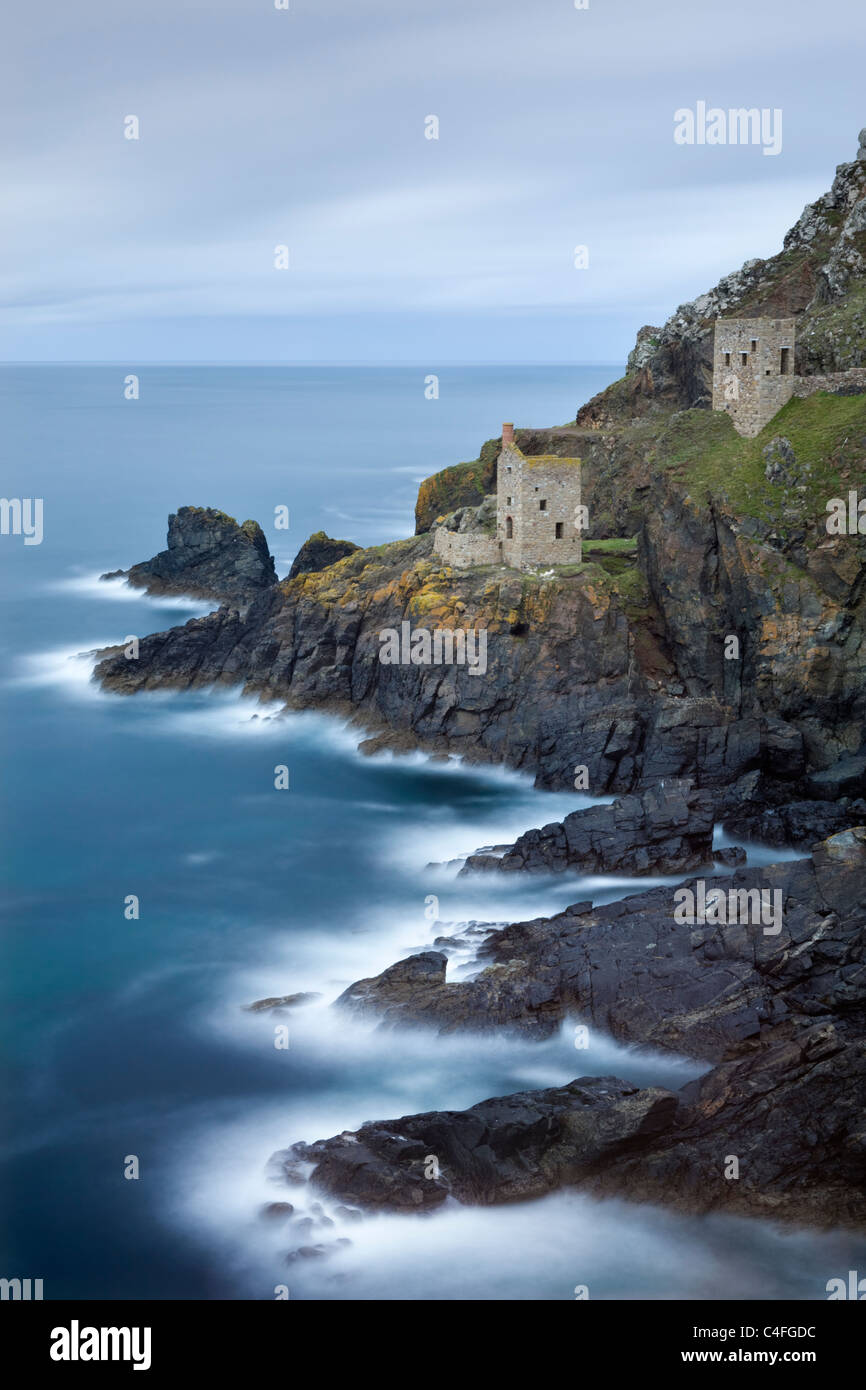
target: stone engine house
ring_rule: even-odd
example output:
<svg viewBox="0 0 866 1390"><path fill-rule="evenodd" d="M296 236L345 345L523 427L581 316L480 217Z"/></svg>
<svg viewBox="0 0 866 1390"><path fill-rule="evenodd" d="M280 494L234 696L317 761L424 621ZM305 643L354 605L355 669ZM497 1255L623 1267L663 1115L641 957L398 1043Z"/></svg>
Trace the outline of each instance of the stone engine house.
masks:
<svg viewBox="0 0 866 1390"><path fill-rule="evenodd" d="M752 319L717 319L714 333L713 410L727 410L738 433L748 437L756 436L791 397L795 389L794 367L795 319L756 318Z"/></svg>
<svg viewBox="0 0 866 1390"><path fill-rule="evenodd" d="M582 558L581 526L581 460L553 455L525 456L515 442L513 424L505 423L502 432L502 449L497 461L497 504L495 537L449 531L439 526L434 531L434 551L456 567L501 563L520 570L538 566L579 563Z"/></svg>

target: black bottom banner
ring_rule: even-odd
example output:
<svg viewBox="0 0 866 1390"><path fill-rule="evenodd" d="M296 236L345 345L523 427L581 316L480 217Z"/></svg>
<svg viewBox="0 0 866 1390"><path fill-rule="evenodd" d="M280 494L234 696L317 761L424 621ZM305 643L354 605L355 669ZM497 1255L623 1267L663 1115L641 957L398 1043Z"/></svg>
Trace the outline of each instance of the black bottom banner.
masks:
<svg viewBox="0 0 866 1390"><path fill-rule="evenodd" d="M275 1302L6 1302L2 1309L4 1361L16 1360L24 1374L37 1371L61 1382L70 1376L92 1378L109 1369L114 1376L139 1373L162 1383L162 1378L187 1373L224 1373L236 1364L257 1372L292 1372L301 1349L326 1351L332 1374L334 1353L342 1347L356 1367L359 1348L375 1337L378 1350L401 1346L416 1333L427 1342L438 1324L445 1341L436 1358L442 1360L461 1315L410 1304ZM688 1373L710 1367L808 1368L824 1380L855 1365L865 1329L861 1314L836 1302L597 1302L577 1300L559 1315L528 1301L519 1321L524 1336L537 1317L557 1335L565 1334L610 1373L667 1374L676 1368ZM497 1352L489 1333L496 1330L502 1303L472 1304L478 1311L466 1329L488 1374ZM514 1354L514 1312L503 1329L502 1355ZM466 1347L458 1354L465 1367Z"/></svg>

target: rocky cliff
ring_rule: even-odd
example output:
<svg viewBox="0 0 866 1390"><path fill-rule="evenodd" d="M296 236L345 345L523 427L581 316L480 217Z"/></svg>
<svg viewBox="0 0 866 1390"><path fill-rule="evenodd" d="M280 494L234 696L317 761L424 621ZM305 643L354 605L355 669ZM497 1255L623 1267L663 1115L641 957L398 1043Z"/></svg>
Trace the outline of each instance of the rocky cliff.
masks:
<svg viewBox="0 0 866 1390"><path fill-rule="evenodd" d="M392 747L418 746L531 769L545 786L570 787L577 767L587 768L589 792L626 792L650 786L663 777L692 776L699 787L735 787L745 774L761 773L760 789L771 805L816 799L814 777L822 773L853 799L866 793L866 780L835 773L866 755L866 534L827 534L827 502L850 494L866 476L866 393L792 399L757 439L740 438L726 415L705 409L707 348L717 312L798 314L801 336L821 324L837 343L862 290L866 160L840 166L831 192L803 213L779 257L749 266L676 314L658 335L643 333L626 378L590 403L573 426L515 432L522 450L582 456L592 536L637 534L637 552L605 550L603 540L586 541L584 564L522 575L502 567L454 571L432 553L429 535L351 553L334 562L317 547L316 567L275 585L270 560L245 522L210 547L216 513L183 509L171 525L169 551L130 572L130 580L223 596L230 606L183 628L144 639L136 663L108 653L96 676L117 691L229 681L294 706L315 706L353 713ZM484 631L487 642L485 672L458 665L382 664L381 633L413 628ZM449 509L456 528L485 524L477 499L492 483L496 441L489 441L477 462L436 476L420 489L417 525ZM812 337L810 363L837 367L842 357ZM860 360L863 341L854 330L846 353ZM248 603L241 613L231 609L240 589ZM172 544L172 527L183 530L183 544Z"/></svg>
<svg viewBox="0 0 866 1390"><path fill-rule="evenodd" d="M859 158L838 166L830 191L806 208L785 237L782 251L767 260L752 259L695 300L681 305L662 327L643 326L629 359L626 376L577 411L577 424L604 430L647 412L710 406L713 334L716 317L794 317L797 321L797 372L822 373L866 365L866 161Z"/></svg>
<svg viewBox="0 0 866 1390"><path fill-rule="evenodd" d="M215 599L220 602L244 603L276 583L276 573L264 534L256 521L248 520L240 525L231 517L216 509L187 506L168 518L168 548L148 561L136 564L127 571L117 571L101 576L105 579L123 577L132 585L154 594L173 594Z"/></svg>
<svg viewBox="0 0 866 1390"><path fill-rule="evenodd" d="M330 566L346 556L361 548L351 541L332 539L323 530L312 534L304 543L295 558L289 571L288 578L292 579L299 574L319 571Z"/></svg>

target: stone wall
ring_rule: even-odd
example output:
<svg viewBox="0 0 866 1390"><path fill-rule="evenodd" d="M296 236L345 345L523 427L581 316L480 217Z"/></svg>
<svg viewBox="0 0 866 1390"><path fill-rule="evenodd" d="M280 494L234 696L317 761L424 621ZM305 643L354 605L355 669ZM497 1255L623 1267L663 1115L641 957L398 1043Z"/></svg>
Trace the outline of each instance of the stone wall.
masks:
<svg viewBox="0 0 866 1390"><path fill-rule="evenodd" d="M866 368L861 367L826 375L793 376L793 395L797 397L806 397L818 391L836 392L847 387L861 388L866 393Z"/></svg>
<svg viewBox="0 0 866 1390"><path fill-rule="evenodd" d="M502 551L498 540L473 533L462 533L449 531L442 527L436 527L433 534L433 549L445 562L458 568L466 568L476 565L502 564Z"/></svg>

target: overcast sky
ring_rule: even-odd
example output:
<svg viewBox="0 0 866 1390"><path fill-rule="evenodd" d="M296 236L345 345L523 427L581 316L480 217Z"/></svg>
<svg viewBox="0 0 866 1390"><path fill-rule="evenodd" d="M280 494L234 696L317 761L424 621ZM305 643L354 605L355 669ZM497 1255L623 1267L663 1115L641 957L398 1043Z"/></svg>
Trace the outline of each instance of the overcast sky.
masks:
<svg viewBox="0 0 866 1390"><path fill-rule="evenodd" d="M805 204L828 188L836 164L853 158L866 116L866 6L862 0L590 0L586 11L566 0L291 0L287 11L268 0L42 0L6 13L2 51L2 359L211 360L622 362L641 323L657 322L751 256L772 255ZM674 112L702 101L711 106L782 109L782 150L775 157L752 145L684 146L674 143ZM138 141L124 138L124 119L133 114L141 124ZM275 246L289 246L289 270L274 269ZM588 247L589 268L574 268L576 245ZM425 139L425 120L438 117L439 140Z"/></svg>

